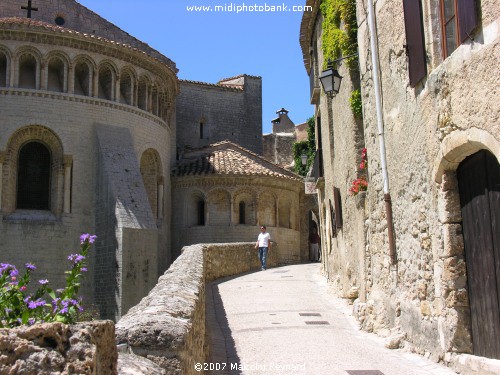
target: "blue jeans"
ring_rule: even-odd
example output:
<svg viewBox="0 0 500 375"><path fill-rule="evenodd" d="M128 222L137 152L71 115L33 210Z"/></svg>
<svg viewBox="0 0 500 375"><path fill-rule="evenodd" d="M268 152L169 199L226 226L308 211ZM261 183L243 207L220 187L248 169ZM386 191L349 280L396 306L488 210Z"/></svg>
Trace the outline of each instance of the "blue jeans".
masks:
<svg viewBox="0 0 500 375"><path fill-rule="evenodd" d="M266 269L267 267L266 263L268 251L268 247L259 247L259 253L258 253L262 268Z"/></svg>

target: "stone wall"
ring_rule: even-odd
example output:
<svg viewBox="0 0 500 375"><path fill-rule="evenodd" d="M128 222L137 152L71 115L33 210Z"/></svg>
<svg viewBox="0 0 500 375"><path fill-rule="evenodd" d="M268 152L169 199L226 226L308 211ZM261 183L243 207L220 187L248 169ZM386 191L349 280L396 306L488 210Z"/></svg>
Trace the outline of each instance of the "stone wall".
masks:
<svg viewBox="0 0 500 375"><path fill-rule="evenodd" d="M172 248L176 255L183 246L199 243L230 242L246 242L256 241L260 231L258 225L266 225L273 241L277 242L283 259L287 258L289 263L296 263L301 261L301 219L306 213L299 211L301 197L300 192L303 188L302 182L268 176L243 176L201 175L203 176L173 177L173 208ZM202 196L206 203L206 220L205 225L198 225L190 219L191 215L196 214L196 207L195 202ZM247 213L251 213L247 224L239 224L238 205L239 198L243 196L247 197ZM280 220L280 212L285 216L287 220Z"/></svg>
<svg viewBox="0 0 500 375"><path fill-rule="evenodd" d="M377 3L376 16L383 103L383 115L389 183L392 198L397 260L395 265L390 264L379 145L377 139L375 99L371 66L371 55L365 1L358 1L358 35L362 83L363 113L366 125L364 131L368 154L369 189L366 202L367 252L370 256L370 266L367 270L368 292L367 313L364 317L363 327L388 335L390 329L399 329L407 333L407 345L419 353L431 355L436 360L449 358L445 353L471 353L472 341L470 330L470 309L468 305L466 263L464 255L460 207L455 171L464 158L482 149L487 149L500 159L498 119L500 115L500 109L494 105L491 94L498 86L498 78L486 73L498 66L498 49L500 41L498 31L500 6L489 1L481 2L479 24L472 36L474 41L466 40L451 55L444 59L441 52L442 43L438 9L433 1L422 1L427 75L414 87L409 86L409 63L403 46L406 42L402 2L392 1Z"/></svg>
<svg viewBox="0 0 500 375"><path fill-rule="evenodd" d="M157 284L145 298L128 312L116 325L117 345L125 346L127 352L144 357L154 362L170 374L200 374L194 370L194 363L204 363L208 357L209 345L204 341L207 334L205 324L205 284L218 278L240 274L260 268L257 252L254 247L255 243L231 243L223 244L194 245L183 248L183 252L159 280ZM269 252L269 265L274 266L282 261L276 251Z"/></svg>
<svg viewBox="0 0 500 375"><path fill-rule="evenodd" d="M339 287L341 295L351 298L360 297L355 303L355 311L363 329L385 336L405 336L404 345L437 361L449 362L452 353L470 353L472 349L471 324L459 197L455 170L465 158L482 149L488 150L500 160L499 106L493 105L499 77L488 73L498 65L500 8L498 2L486 1L477 4L480 20L470 39L466 39L449 57L443 59L439 5L436 1L421 1L427 74L414 88L409 85L409 63L405 48L406 43L403 2L390 0L375 2L377 41L379 51L383 124L396 247L396 260L393 265L389 252L388 225L384 197L372 61L366 0L357 0L357 11L360 81L363 110L363 123L353 118L349 108L349 97L355 82L344 63L339 68L339 74L344 77L340 91L334 99L329 99L318 84L310 96L315 104L317 146L322 149L324 176L318 179L324 273ZM318 0L308 0L306 4L314 6L314 12L304 14L301 27L301 44L307 72L311 70L321 72L324 61L322 50L322 18ZM361 147L368 149L368 190L364 199L348 195L349 185L358 174ZM340 188L343 227L335 232L331 214L335 209L332 186Z"/></svg>
<svg viewBox="0 0 500 375"><path fill-rule="evenodd" d="M0 24L1 53L7 55L7 87L1 87L0 120L0 238L0 252L4 261L20 265L31 261L39 266L39 277L48 279L54 287L62 286L67 265L64 259L78 248L78 238L81 233L100 231L96 245L99 249L99 258L92 251L89 269L111 278L94 277L92 273L83 281L81 291L89 303L93 303L94 290L118 291L117 285L127 280L118 279L116 250L121 246L121 233L115 233L116 224L125 220L117 220L115 209L125 216L129 213L138 210L137 196L144 187L139 180L138 163L143 153L151 149L157 150L158 156L164 191L163 218L154 217L150 226L158 233L138 241L155 252L150 256L147 279L154 282L170 263L170 177L170 164L176 149L169 146L175 141L175 111L173 100L177 89L175 74L165 65L139 51L75 33L49 33L44 27L26 23ZM112 64L115 84L114 92L119 91L118 73L122 71L135 72L136 78L148 76L153 82L161 75L162 87L168 88L170 101L169 113L163 118L137 106L121 103L117 94L115 100L99 99L97 89L88 96L76 94L72 88L74 81L74 66L81 58L92 67L94 86L98 86L98 68L104 64ZM17 155L20 146L28 141L42 142L48 146L55 158L52 171L53 187L50 192L51 210L16 210ZM128 139L121 139L122 132L117 131L113 141L127 143L129 149L123 150L121 163L113 166L114 186L122 184L122 197L107 186L109 182L100 171L107 156L100 155L95 129L103 125L126 131ZM32 88L17 88L18 55L24 52L32 54L36 61L36 86ZM46 84L48 59L54 56L55 48L64 66L64 92L50 91ZM121 313L118 307L122 294L112 292L108 303L115 305L110 309L102 309L103 317L116 318ZM145 266L131 258L133 266L142 274ZM150 205L147 199L142 201L141 210L147 210ZM136 294L128 304L135 304L140 297ZM132 240L130 250L132 255L136 246ZM132 56L137 65L133 66L128 62ZM11 2L2 2L1 7L8 7ZM130 289L132 294L140 292L134 287ZM134 168L134 179L129 178ZM156 235L157 243L151 245Z"/></svg>
<svg viewBox="0 0 500 375"><path fill-rule="evenodd" d="M177 146L180 154L185 146L197 148L225 140L229 140L258 154L262 154L262 85L261 78L244 75L234 83L227 81L216 84L212 84L190 81L181 81L179 94L176 101L177 135ZM203 124L203 134L200 134L200 124Z"/></svg>
<svg viewBox="0 0 500 375"><path fill-rule="evenodd" d="M115 343L115 330L113 321L95 321L69 325L58 323L45 323L11 329L0 329L0 373L5 375L22 374L51 374L56 375L83 374L110 375L117 374L117 351Z"/></svg>

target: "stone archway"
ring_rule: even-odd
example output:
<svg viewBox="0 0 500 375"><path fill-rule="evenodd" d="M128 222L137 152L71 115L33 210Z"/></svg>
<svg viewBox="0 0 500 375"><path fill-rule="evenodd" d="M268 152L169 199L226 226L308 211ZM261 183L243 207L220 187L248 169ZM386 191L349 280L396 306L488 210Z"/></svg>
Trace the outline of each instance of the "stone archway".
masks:
<svg viewBox="0 0 500 375"><path fill-rule="evenodd" d="M46 127L38 125L33 125L19 129L10 137L4 159L1 179L2 187L2 195L1 208L4 214L10 214L16 210L16 203L17 176L19 157L19 151L23 146L29 142L39 142L45 146L50 152L51 157L49 210L56 215L63 213L64 163L63 146L61 140L53 131Z"/></svg>
<svg viewBox="0 0 500 375"><path fill-rule="evenodd" d="M456 131L447 136L443 141L434 165L433 175L438 187L438 218L441 231L438 235L442 240L434 259L434 266L437 271L436 283L438 283L437 295L443 308L438 324L441 338L442 350L466 353L473 353L473 338L471 332L471 307L469 303L469 295L466 254L464 244L463 227L459 186L457 176L457 167L468 157L482 150L488 150L498 160L500 153L500 143L489 133L481 129L473 128L466 131Z"/></svg>

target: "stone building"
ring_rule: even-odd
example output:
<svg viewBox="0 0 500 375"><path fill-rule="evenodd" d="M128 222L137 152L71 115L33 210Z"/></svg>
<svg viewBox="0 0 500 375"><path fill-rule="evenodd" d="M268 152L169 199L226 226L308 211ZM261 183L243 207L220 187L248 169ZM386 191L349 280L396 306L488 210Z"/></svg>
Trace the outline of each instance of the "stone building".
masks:
<svg viewBox="0 0 500 375"><path fill-rule="evenodd" d="M268 160L290 170L294 170L293 144L299 141L298 136L304 137L304 131L303 126L299 129L288 116L289 111L283 108L277 111L278 117L272 120L272 133L262 135L263 151L263 156Z"/></svg>
<svg viewBox="0 0 500 375"><path fill-rule="evenodd" d="M183 246L199 243L240 242L253 242L257 239L259 225L266 225L272 239L276 244L275 248L282 263L295 263L304 259L307 252L307 244L301 243L301 238L307 237L307 215L301 215L299 210L303 197L303 182L297 175L269 162L262 157L232 142L226 141L186 152L172 173L173 206L172 211L175 217L172 228L173 250L177 255Z"/></svg>
<svg viewBox="0 0 500 375"><path fill-rule="evenodd" d="M311 79L311 102L315 107L318 154L317 193L319 198L324 273L336 284L343 295L356 300L354 306L362 327L385 336L404 338L402 344L422 354L426 353L436 360L452 362L458 353L471 353L477 356L500 358L500 313L499 232L500 134L498 96L499 80L500 4L494 1L394 1L376 2L374 36L370 34L370 2L356 0L358 34L360 81L364 121L355 120L349 109L349 95L357 81L342 63L338 71L343 78L339 94L332 99L325 95L318 81L324 62L322 49L323 17L319 8L320 0L308 0L314 11L303 14L300 41L306 69ZM348 194L352 181L364 174L368 182L367 192L353 196ZM383 166L378 124L382 124L388 179L384 181ZM366 171L359 168L361 153L366 146L368 165ZM377 82L381 83L379 108L376 101ZM388 211L384 199L392 197L392 209Z"/></svg>
<svg viewBox="0 0 500 375"><path fill-rule="evenodd" d="M236 77L222 79L216 84L184 80L180 80L180 92L176 100L177 138L177 146L179 155L183 153L185 147L197 148L226 140L230 140L258 154L262 154L262 78L248 75L241 75Z"/></svg>
<svg viewBox="0 0 500 375"><path fill-rule="evenodd" d="M172 197L171 171L186 146L198 147L224 139L235 141L258 153L262 153L261 78L245 75L226 79L214 84L178 81L176 64L168 58L73 0L37 0L27 6L19 1L5 0L0 3L0 248L1 262L11 262L19 266L29 261L39 265L38 276L48 278L54 288L64 285L64 272L69 266L63 260L78 247L78 237L83 232L95 233L98 237L89 266L90 271L81 288L87 302L96 304L103 318L116 319L139 301L155 284L159 275L167 269L175 256L172 252ZM298 236L298 224L294 223L292 238ZM230 240L222 230L220 242Z"/></svg>

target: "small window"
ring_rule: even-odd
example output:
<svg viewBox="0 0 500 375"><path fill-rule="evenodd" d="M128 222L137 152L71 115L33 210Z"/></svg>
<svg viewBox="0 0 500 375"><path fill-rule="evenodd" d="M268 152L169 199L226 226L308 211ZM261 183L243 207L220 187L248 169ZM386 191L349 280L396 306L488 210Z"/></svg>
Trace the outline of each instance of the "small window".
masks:
<svg viewBox="0 0 500 375"><path fill-rule="evenodd" d="M199 129L200 139L204 139L204 123L200 123Z"/></svg>
<svg viewBox="0 0 500 375"><path fill-rule="evenodd" d="M65 24L65 20L64 17L60 16L57 16L54 21L55 21L56 25L61 26L63 26Z"/></svg>
<svg viewBox="0 0 500 375"><path fill-rule="evenodd" d="M17 208L24 209L49 210L50 186L50 175L51 157L49 149L40 142L29 142L20 149L19 156L18 167Z"/></svg>
<svg viewBox="0 0 500 375"><path fill-rule="evenodd" d="M452 54L454 50L468 38L477 24L477 14L475 0L440 0L440 7L441 17L440 17L442 37L442 46L443 58L445 58Z"/></svg>
<svg viewBox="0 0 500 375"><path fill-rule="evenodd" d="M197 222L199 226L204 226L205 224L205 201L203 200L199 200L197 203L197 215L198 219Z"/></svg>
<svg viewBox="0 0 500 375"><path fill-rule="evenodd" d="M239 203L239 224L246 224L245 217L245 207L246 209L245 201L244 203L243 201Z"/></svg>

